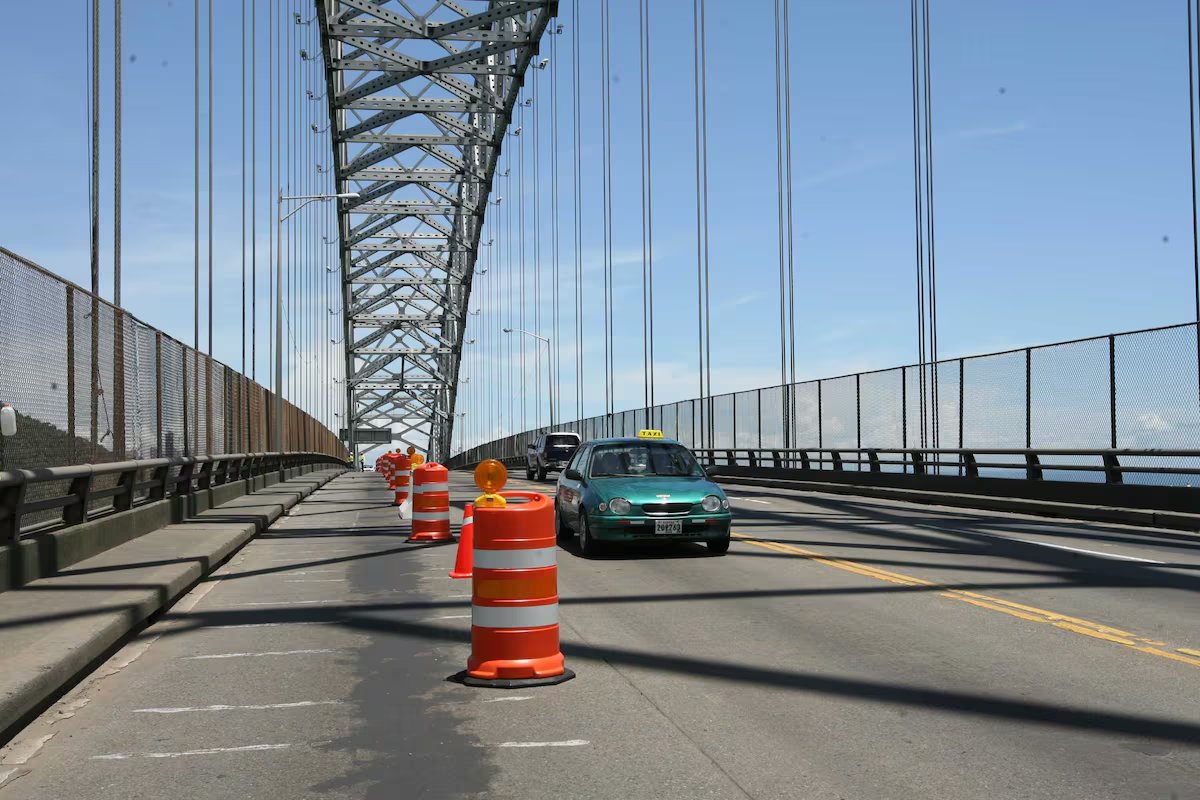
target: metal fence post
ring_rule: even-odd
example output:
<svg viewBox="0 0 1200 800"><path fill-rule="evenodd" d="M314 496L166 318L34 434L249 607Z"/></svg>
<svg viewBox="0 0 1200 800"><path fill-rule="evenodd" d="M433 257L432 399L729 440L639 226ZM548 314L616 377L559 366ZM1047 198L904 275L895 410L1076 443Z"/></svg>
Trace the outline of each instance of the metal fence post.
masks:
<svg viewBox="0 0 1200 800"><path fill-rule="evenodd" d="M126 406L124 312L117 308L114 312L114 352L112 382L113 388L113 455L115 460L124 460L127 456L126 426L127 414Z"/></svg>
<svg viewBox="0 0 1200 800"><path fill-rule="evenodd" d="M26 484L23 476L14 484L0 489L0 510L4 510L4 515L0 517L0 539L15 544L20 540L21 512L26 491Z"/></svg>
<svg viewBox="0 0 1200 800"><path fill-rule="evenodd" d="M907 449L907 367L901 367L901 430L902 436L901 443L902 449ZM907 466L904 470L907 471Z"/></svg>
<svg viewBox="0 0 1200 800"><path fill-rule="evenodd" d="M855 373L856 402L856 447L862 450L861 415L861 373Z"/></svg>
<svg viewBox="0 0 1200 800"><path fill-rule="evenodd" d="M1116 375L1115 336L1111 334L1108 338L1109 350L1109 395L1110 417L1110 447L1115 449L1117 445L1117 402Z"/></svg>
<svg viewBox="0 0 1200 800"><path fill-rule="evenodd" d="M763 446L762 435L762 390L761 388L757 390L757 446L760 450Z"/></svg>
<svg viewBox="0 0 1200 800"><path fill-rule="evenodd" d="M823 448L823 394L822 390L823 380L817 380L817 397L818 401L817 406L818 448Z"/></svg>
<svg viewBox="0 0 1200 800"><path fill-rule="evenodd" d="M135 495L135 490L139 469L135 466L131 469L121 472L118 481L118 486L122 491L113 497L113 510L117 512L130 510L133 506Z"/></svg>
<svg viewBox="0 0 1200 800"><path fill-rule="evenodd" d="M1032 352L1031 348L1026 348L1025 353L1026 358L1025 369L1025 448L1032 448L1032 423L1031 419L1032 401L1032 389L1031 385L1032 369Z"/></svg>
<svg viewBox="0 0 1200 800"><path fill-rule="evenodd" d="M76 369L75 346L75 288L68 286L66 292L66 325L67 397L67 451L68 463L78 463L76 424Z"/></svg>
<svg viewBox="0 0 1200 800"><path fill-rule="evenodd" d="M162 332L155 330L155 357L156 391L155 403L156 407L155 415L156 435L156 457L160 458L164 457L163 448L163 408L162 403L164 384L162 366Z"/></svg>

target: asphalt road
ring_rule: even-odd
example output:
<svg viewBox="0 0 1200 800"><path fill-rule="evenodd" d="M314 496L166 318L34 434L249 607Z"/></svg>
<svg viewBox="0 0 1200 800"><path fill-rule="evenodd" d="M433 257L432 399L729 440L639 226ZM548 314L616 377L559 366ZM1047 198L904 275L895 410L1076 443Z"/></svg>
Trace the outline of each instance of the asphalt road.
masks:
<svg viewBox="0 0 1200 800"><path fill-rule="evenodd" d="M579 678L559 686L505 692L463 687L444 680L464 665L469 648L469 585L447 578L453 548L410 545L375 475L348 475L313 495L22 734L0 758L4 798L178 797L233 798L747 798L1200 798L1200 540L1190 535L731 487L738 539L725 557L710 557L700 545L650 546L584 560L568 542L558 555L563 649ZM463 476L453 477L456 504L475 494Z"/></svg>

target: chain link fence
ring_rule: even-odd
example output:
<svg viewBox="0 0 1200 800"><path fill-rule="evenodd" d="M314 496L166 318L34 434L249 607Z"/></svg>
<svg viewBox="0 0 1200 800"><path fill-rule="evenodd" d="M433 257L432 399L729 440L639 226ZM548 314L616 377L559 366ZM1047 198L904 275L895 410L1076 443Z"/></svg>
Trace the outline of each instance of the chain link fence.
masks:
<svg viewBox="0 0 1200 800"><path fill-rule="evenodd" d="M269 451L275 406L273 393L227 366L187 346L73 284L0 247L0 400L13 405L19 417L16 436L0 438L0 471L166 457ZM283 404L284 450L350 457L335 433L286 400Z"/></svg>
<svg viewBox="0 0 1200 800"><path fill-rule="evenodd" d="M1200 449L1200 354L1195 323L1191 323L949 360L922 367L914 365L677 402L652 408L649 416L665 434L692 448L885 448ZM577 431L585 439L634 435L646 413L642 409L560 424L552 429ZM474 463L486 458L522 458L528 443L550 428L539 428L473 447L451 459L452 466Z"/></svg>

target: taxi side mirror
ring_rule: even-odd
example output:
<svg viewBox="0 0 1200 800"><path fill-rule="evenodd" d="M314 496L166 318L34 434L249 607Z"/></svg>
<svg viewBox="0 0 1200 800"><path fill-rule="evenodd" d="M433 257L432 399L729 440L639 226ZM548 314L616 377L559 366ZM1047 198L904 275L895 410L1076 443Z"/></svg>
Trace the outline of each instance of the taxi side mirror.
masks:
<svg viewBox="0 0 1200 800"><path fill-rule="evenodd" d="M583 478L581 474L577 469L569 468L564 471L563 475L568 479L578 481L582 481Z"/></svg>

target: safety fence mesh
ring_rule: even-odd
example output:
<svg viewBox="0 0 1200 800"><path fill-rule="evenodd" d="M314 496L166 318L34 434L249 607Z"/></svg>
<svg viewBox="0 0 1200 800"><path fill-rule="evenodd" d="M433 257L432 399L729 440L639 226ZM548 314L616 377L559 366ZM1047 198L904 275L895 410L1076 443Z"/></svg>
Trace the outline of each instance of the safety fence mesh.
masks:
<svg viewBox="0 0 1200 800"><path fill-rule="evenodd" d="M227 366L187 346L77 286L0 247L0 397L18 412L17 434L0 438L0 471L175 456L270 451L275 405L273 393ZM321 423L286 400L283 404L283 449L349 457L343 443Z"/></svg>
<svg viewBox="0 0 1200 800"><path fill-rule="evenodd" d="M1023 448L1042 449L1200 449L1200 353L1195 322L1001 352L758 389L655 406L649 415L665 435L695 449ZM553 430L573 430L587 439L634 435L647 415L642 409L555 425ZM486 458L521 458L530 442L550 428L539 428L472 447L450 459L451 465L470 464Z"/></svg>

